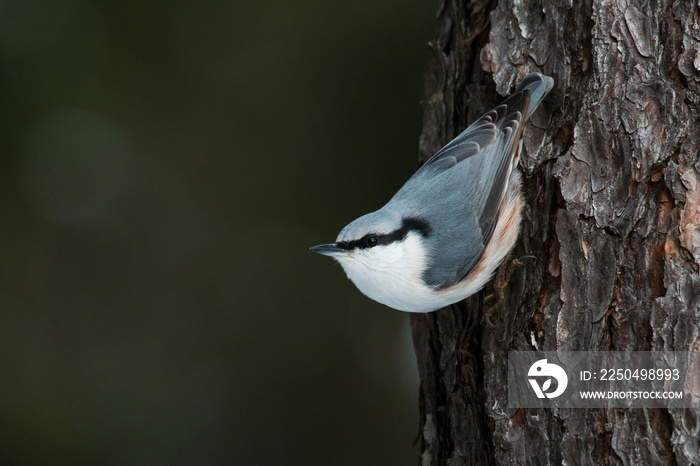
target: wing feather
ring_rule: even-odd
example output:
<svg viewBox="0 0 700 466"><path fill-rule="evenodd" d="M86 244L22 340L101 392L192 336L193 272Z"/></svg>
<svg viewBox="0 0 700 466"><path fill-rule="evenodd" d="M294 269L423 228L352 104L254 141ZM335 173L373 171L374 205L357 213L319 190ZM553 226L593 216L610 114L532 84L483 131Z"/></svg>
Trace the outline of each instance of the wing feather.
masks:
<svg viewBox="0 0 700 466"><path fill-rule="evenodd" d="M440 150L424 164L386 206L398 213L409 210L420 217L429 220L433 234L424 240L428 247L429 264L423 275L424 283L437 289L447 287L464 279L476 266L493 233L511 173L517 163L518 144L528 117L551 88L551 78L529 75L517 91L492 110L486 113ZM537 101L530 102L534 92Z"/></svg>
<svg viewBox="0 0 700 466"><path fill-rule="evenodd" d="M451 213L456 219L446 219L443 212L432 218L442 218L443 226L436 225L434 229L441 231L435 237L433 248L436 252L431 266L424 275L425 282L437 288L444 288L459 282L470 273L479 261L483 250L490 240L498 220L498 214L512 169L515 165L516 141L522 133L523 117L528 107L531 91L526 89L510 97L500 105L484 115L456 138L435 154L421 169L434 171L433 176L439 176L440 171L457 171L456 176L473 181L471 185L465 185L465 196L460 200L451 200L451 202L462 202L465 209ZM437 207L437 211L445 211L445 207ZM443 256L447 251L450 256ZM453 175L445 178L452 179Z"/></svg>

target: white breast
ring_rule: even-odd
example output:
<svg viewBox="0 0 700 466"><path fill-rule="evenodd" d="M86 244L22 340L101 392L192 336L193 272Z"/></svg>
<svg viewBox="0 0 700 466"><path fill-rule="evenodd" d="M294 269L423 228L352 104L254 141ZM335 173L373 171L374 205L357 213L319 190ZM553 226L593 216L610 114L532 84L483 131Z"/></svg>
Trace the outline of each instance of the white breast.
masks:
<svg viewBox="0 0 700 466"><path fill-rule="evenodd" d="M421 276L426 264L426 255L419 236L416 232L410 232L403 241L398 242L372 248L355 250L346 256L341 256L337 258L347 275L362 293L376 301L396 309L409 312L427 312L434 309L431 289L422 282Z"/></svg>

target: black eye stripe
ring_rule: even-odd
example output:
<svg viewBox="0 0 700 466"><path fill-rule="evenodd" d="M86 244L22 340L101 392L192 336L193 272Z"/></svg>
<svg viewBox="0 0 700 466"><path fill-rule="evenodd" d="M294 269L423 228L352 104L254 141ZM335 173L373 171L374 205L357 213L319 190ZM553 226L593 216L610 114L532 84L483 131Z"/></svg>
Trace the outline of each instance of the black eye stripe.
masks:
<svg viewBox="0 0 700 466"><path fill-rule="evenodd" d="M414 231L425 237L432 235L432 230L428 222L424 220L415 218L403 218L401 228L387 234L382 234L370 233L357 240L339 242L337 245L343 249L349 250L358 249L365 249L380 245L387 245L404 239L410 231Z"/></svg>

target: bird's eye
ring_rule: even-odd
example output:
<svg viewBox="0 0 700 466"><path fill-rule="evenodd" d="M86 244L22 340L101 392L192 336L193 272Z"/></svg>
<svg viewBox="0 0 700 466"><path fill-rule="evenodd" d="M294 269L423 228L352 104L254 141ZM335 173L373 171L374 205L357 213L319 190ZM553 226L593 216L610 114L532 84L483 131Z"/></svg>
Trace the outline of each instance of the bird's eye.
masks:
<svg viewBox="0 0 700 466"><path fill-rule="evenodd" d="M378 238L374 235L370 235L365 238L365 245L368 247L373 247L377 245L378 243Z"/></svg>

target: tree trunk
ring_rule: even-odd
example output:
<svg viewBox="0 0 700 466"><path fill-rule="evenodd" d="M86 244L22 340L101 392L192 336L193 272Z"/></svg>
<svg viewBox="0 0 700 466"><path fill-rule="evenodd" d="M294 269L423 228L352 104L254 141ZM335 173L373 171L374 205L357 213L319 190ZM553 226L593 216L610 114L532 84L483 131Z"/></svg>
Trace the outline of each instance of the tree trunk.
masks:
<svg viewBox="0 0 700 466"><path fill-rule="evenodd" d="M522 159L526 204L519 242L491 285L465 302L427 315L415 314L411 318L421 381L421 464L642 465L699 465L700 412L690 409L507 409L507 356L509 350L700 351L700 57L700 15L696 0L591 0L576 1L444 0L438 10L438 26L425 73L424 128L419 147L422 162L510 91L529 70L552 76L556 86L526 126ZM535 260L512 261L531 254Z"/></svg>

